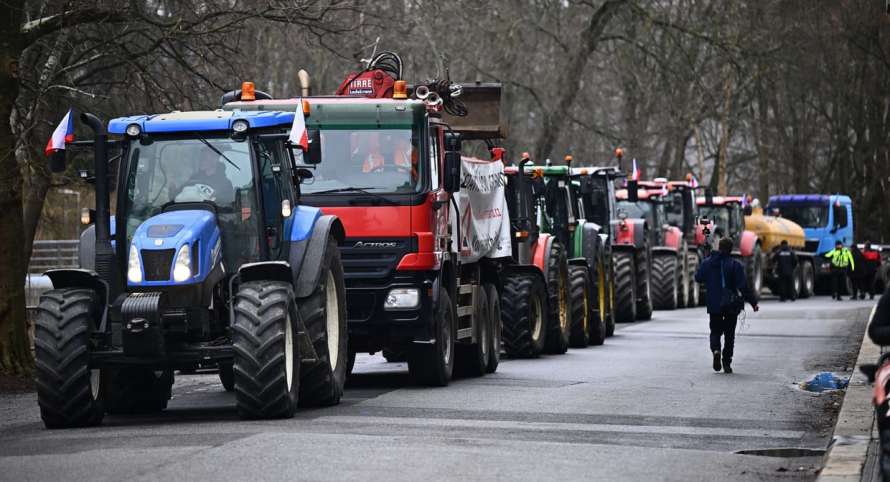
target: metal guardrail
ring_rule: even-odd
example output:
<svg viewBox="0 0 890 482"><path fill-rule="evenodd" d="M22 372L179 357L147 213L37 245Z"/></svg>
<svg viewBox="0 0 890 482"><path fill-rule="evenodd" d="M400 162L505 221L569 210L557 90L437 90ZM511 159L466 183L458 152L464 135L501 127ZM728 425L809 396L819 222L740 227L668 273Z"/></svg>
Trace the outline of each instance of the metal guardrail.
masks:
<svg viewBox="0 0 890 482"><path fill-rule="evenodd" d="M78 266L78 240L34 240L32 253L28 269L28 273L33 274L39 274L49 269L64 267L74 267Z"/></svg>

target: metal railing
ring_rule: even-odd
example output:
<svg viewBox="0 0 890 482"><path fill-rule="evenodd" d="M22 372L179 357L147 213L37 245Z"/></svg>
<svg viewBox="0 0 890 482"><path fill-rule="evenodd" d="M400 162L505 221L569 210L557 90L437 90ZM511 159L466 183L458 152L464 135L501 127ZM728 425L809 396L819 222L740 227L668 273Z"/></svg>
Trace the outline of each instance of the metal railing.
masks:
<svg viewBox="0 0 890 482"><path fill-rule="evenodd" d="M74 267L78 266L78 240L34 240L32 253L28 269L28 273L33 274L40 274L49 269L64 267Z"/></svg>

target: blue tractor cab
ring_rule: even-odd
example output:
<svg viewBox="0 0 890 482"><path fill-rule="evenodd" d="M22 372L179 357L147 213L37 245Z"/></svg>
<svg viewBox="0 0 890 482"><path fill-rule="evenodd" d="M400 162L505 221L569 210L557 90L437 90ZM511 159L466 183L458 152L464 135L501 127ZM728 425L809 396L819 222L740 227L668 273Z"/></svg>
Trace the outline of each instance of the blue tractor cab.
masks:
<svg viewBox="0 0 890 482"><path fill-rule="evenodd" d="M235 392L238 412L248 418L290 417L300 405L329 405L340 401L348 367L344 280L337 244L345 236L341 221L313 207L299 205L301 181L311 177L311 168L321 160L319 150L300 151L286 141L295 113L275 111L255 112L198 111L124 117L110 121L107 128L91 113L79 118L94 131L94 140L74 144L94 150L95 176L81 174L96 184L95 224L87 227L80 241L81 268L49 271L54 288L41 298L35 330L39 403L45 425L51 428L97 424L105 413L149 412L164 409L170 397L174 371L206 367L217 368L224 388ZM109 210L112 186L116 187L115 214ZM64 169L64 157L51 163L55 170Z"/></svg>

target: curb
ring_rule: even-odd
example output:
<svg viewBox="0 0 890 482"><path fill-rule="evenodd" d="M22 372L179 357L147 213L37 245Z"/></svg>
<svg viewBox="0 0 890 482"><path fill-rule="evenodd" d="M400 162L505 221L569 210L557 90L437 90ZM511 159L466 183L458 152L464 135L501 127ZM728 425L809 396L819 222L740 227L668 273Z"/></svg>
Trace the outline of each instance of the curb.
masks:
<svg viewBox="0 0 890 482"><path fill-rule="evenodd" d="M823 482L861 482L870 444L873 438L874 422L874 412L872 404L872 388L865 377L858 368L864 364L876 363L881 353L881 347L874 344L868 336L866 323L866 330L849 384L846 390L824 466L816 480Z"/></svg>

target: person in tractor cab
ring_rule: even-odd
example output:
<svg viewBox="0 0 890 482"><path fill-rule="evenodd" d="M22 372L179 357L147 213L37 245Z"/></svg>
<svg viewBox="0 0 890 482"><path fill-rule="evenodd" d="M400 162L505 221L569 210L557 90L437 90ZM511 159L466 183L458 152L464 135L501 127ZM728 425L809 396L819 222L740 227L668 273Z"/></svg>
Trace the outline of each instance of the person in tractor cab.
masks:
<svg viewBox="0 0 890 482"><path fill-rule="evenodd" d="M175 202L196 202L208 200L222 204L229 204L234 200L235 194L233 185L226 174L226 166L222 159L224 155L208 145L202 145L197 153L198 163L197 168L179 189L179 193L175 198Z"/></svg>
<svg viewBox="0 0 890 482"><path fill-rule="evenodd" d="M795 296L793 286L795 272L798 262L797 256L791 249L787 240L782 240L781 245L774 255L775 264L778 277L780 301L784 302L789 299L795 301Z"/></svg>
<svg viewBox="0 0 890 482"><path fill-rule="evenodd" d="M358 143L357 155L362 161L362 174L386 172L388 166L392 166L396 171L405 172L411 172L413 182L417 181L417 153L411 144L404 138L378 133L373 133L372 135L361 138Z"/></svg>
<svg viewBox="0 0 890 482"><path fill-rule="evenodd" d="M718 244L718 250L703 261L695 275L695 281L706 285L707 309L710 319L710 347L713 357L713 369L718 372L722 369L728 374L732 373L731 363L733 359L735 332L738 316L743 309L745 300L750 304L755 312L759 310L756 297L747 284L744 268L741 263L732 258L733 241L729 238L721 238ZM723 338L724 344L721 350L721 338Z"/></svg>
<svg viewBox="0 0 890 482"><path fill-rule="evenodd" d="M825 257L829 259L831 263L832 293L832 298L841 301L842 299L842 294L844 290L848 273L855 270L855 265L851 251L843 245L841 241L837 241L834 249L825 254Z"/></svg>

